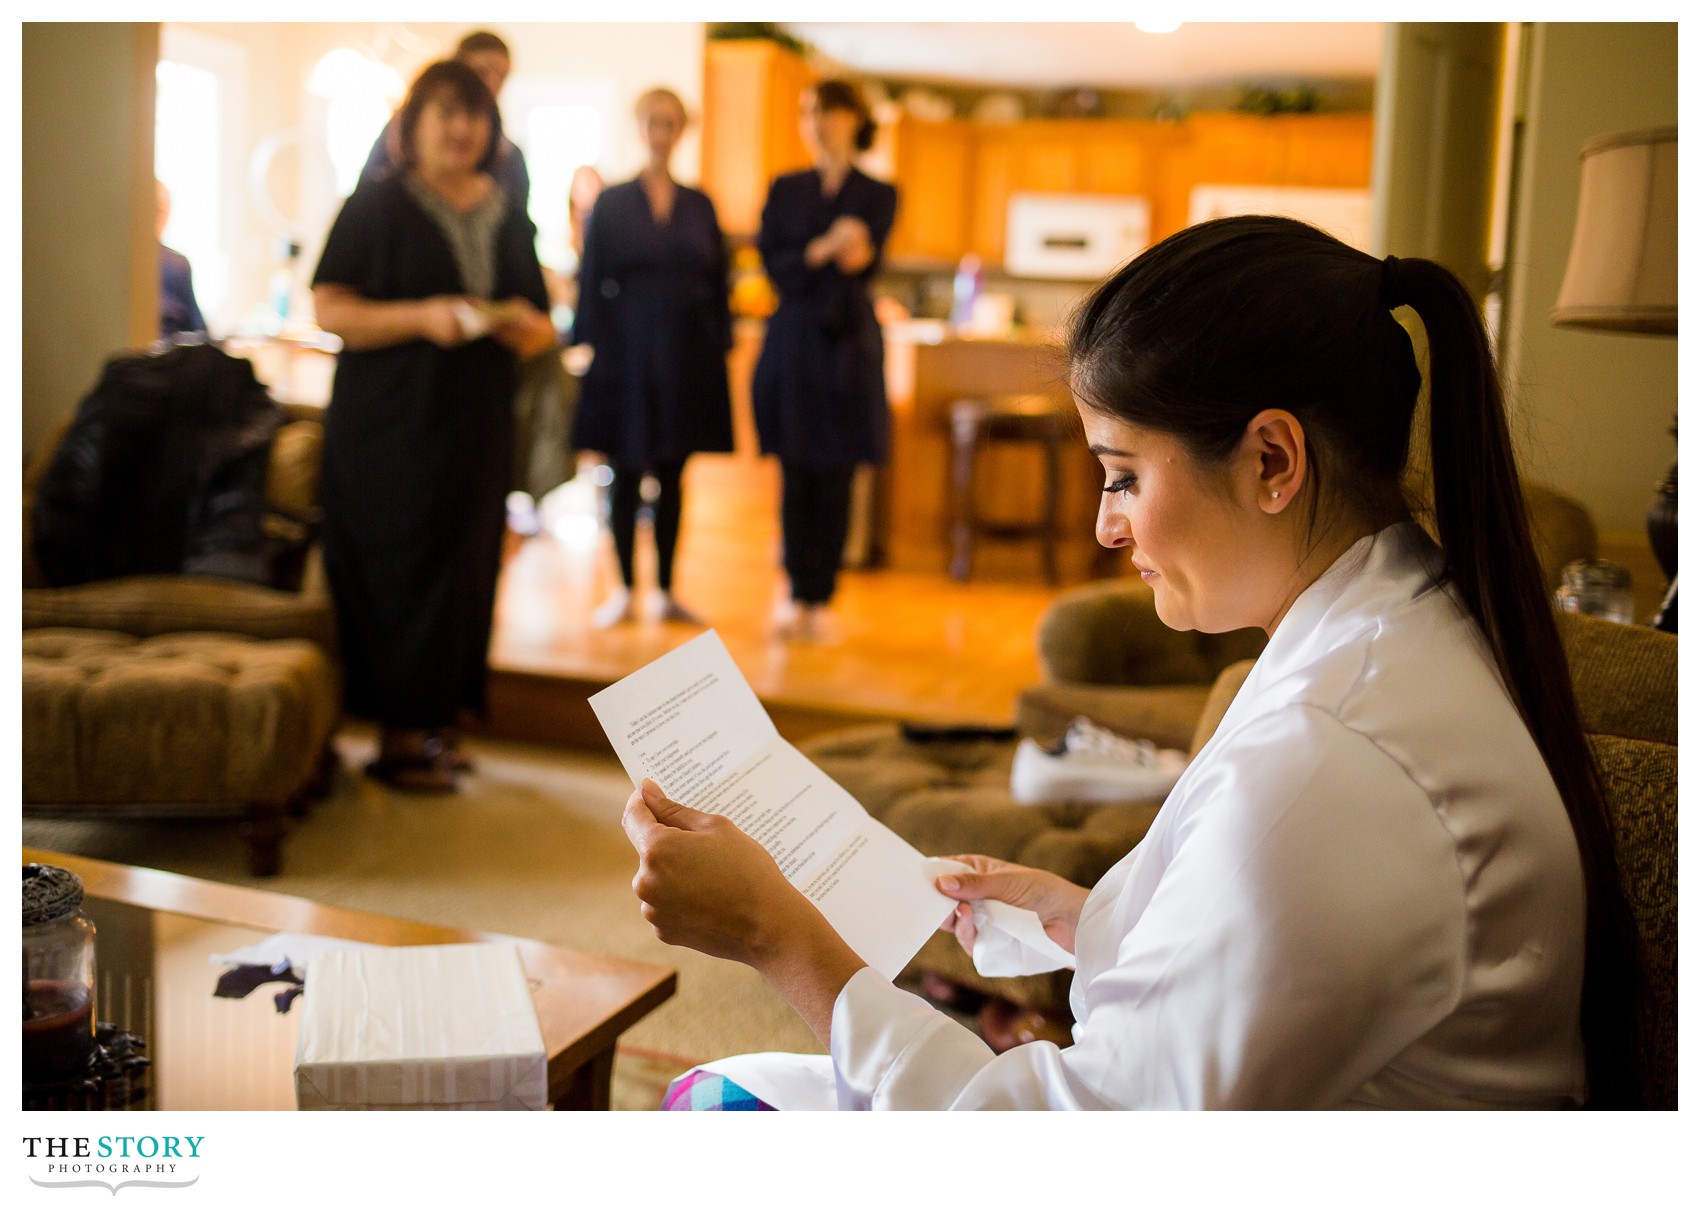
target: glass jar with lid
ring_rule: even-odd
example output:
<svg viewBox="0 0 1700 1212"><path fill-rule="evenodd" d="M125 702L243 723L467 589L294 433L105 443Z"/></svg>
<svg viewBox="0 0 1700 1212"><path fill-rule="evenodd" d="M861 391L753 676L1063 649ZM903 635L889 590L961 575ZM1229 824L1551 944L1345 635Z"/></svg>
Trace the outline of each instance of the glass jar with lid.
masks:
<svg viewBox="0 0 1700 1212"><path fill-rule="evenodd" d="M86 1069L95 1044L95 926L82 912L83 887L74 872L44 864L23 864L22 946L23 972L22 1072L26 1083L46 1083L74 1077Z"/></svg>

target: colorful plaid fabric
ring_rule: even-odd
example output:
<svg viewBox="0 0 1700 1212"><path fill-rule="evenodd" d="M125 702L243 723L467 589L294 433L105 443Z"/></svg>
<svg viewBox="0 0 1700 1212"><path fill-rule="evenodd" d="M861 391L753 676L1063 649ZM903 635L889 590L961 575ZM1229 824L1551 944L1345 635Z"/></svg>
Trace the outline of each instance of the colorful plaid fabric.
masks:
<svg viewBox="0 0 1700 1212"><path fill-rule="evenodd" d="M777 1110L740 1086L719 1075L700 1069L694 1069L670 1083L661 1108L666 1111L770 1111Z"/></svg>

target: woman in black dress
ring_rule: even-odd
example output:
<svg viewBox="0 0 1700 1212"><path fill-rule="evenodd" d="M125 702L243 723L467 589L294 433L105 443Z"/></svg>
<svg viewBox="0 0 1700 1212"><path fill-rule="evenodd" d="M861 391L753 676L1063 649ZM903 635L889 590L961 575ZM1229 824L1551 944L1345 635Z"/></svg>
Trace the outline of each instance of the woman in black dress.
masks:
<svg viewBox="0 0 1700 1212"><path fill-rule="evenodd" d="M847 81L833 79L819 83L803 97L803 127L817 166L775 179L764 207L758 246L781 300L770 320L752 385L754 412L764 452L779 456L783 472L782 531L794 610L783 631L794 639L818 638L824 609L834 593L848 531L853 474L857 465L883 463L889 443L889 413L884 380L883 341L867 290L896 214L896 188L869 177L853 166L855 155L871 146L876 127L858 88Z"/></svg>
<svg viewBox="0 0 1700 1212"><path fill-rule="evenodd" d="M624 583L592 614L593 625L608 626L633 618L634 550L640 483L647 472L659 487L652 514L663 620L697 622L672 596L672 569L682 510L681 476L687 456L700 451L724 452L733 449L726 364L731 338L725 246L712 203L704 193L673 181L667 165L687 123L683 102L669 89L652 89L639 99L635 112L649 152L648 164L636 179L604 189L593 204L586 230L574 342L592 345L596 355L584 379L574 430L574 446L604 453L613 470L609 519Z"/></svg>
<svg viewBox="0 0 1700 1212"><path fill-rule="evenodd" d="M368 773L404 790L449 791L465 763L452 742L457 711L483 709L488 643L512 465L517 359L541 353L555 341L530 223L519 200L509 199L487 171L499 142L500 116L487 85L465 64L439 61L419 74L399 115L403 167L355 189L332 226L313 282L317 320L344 340L326 419L323 482L325 564L339 623L349 711L381 725L380 753Z"/></svg>

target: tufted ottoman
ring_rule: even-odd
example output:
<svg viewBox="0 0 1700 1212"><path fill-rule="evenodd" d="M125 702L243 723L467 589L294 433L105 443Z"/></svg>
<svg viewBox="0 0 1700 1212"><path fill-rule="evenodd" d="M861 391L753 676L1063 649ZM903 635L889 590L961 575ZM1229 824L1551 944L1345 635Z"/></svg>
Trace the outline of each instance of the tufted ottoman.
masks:
<svg viewBox="0 0 1700 1212"><path fill-rule="evenodd" d="M338 675L320 647L306 640L257 640L224 633L175 633L147 638L91 629L44 628L23 631L22 765L24 810L33 814L244 815L253 873L276 874L288 814L299 811L305 796L323 776L330 737L340 710Z"/></svg>

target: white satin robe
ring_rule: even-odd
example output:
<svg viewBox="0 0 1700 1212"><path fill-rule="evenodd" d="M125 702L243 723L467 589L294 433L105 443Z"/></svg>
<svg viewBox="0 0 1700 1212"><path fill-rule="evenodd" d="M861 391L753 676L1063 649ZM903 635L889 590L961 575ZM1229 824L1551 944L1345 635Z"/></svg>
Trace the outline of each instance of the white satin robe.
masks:
<svg viewBox="0 0 1700 1212"><path fill-rule="evenodd" d="M757 1053L707 1065L784 1109L1452 1108L1569 1107L1586 1096L1580 1009L1585 894L1577 845L1552 779L1502 685L1478 628L1437 578L1439 551L1421 530L1407 523L1361 540L1294 603L1216 731L1164 803L1146 838L1092 889L1077 930L1074 1044L1029 1043L996 1056L973 1032L865 968L846 985L833 1008L830 1058Z"/></svg>

